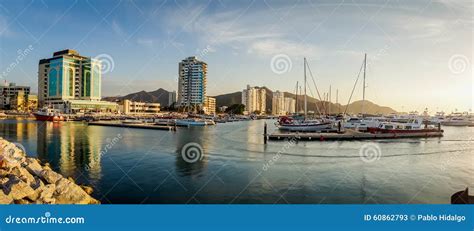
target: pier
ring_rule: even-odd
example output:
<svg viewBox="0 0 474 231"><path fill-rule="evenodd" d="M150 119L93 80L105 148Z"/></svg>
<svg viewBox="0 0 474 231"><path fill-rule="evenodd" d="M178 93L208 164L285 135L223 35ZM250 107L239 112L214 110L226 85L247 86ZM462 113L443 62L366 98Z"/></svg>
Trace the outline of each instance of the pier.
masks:
<svg viewBox="0 0 474 231"><path fill-rule="evenodd" d="M335 132L321 133L293 133L283 132L277 131L267 136L268 140L281 140L292 139L314 141L335 141L344 140L348 141L355 140L361 140L384 139L414 138L443 137L443 130L435 131L420 132L406 133L381 133L377 134L373 133L360 132L348 129L344 132L339 133Z"/></svg>
<svg viewBox="0 0 474 231"><path fill-rule="evenodd" d="M119 122L109 121L96 121L94 122L89 122L88 125L99 126L104 126L117 127L128 128L147 129L157 130L161 130L176 131L176 126L168 126L149 124L144 123L142 124L127 124Z"/></svg>

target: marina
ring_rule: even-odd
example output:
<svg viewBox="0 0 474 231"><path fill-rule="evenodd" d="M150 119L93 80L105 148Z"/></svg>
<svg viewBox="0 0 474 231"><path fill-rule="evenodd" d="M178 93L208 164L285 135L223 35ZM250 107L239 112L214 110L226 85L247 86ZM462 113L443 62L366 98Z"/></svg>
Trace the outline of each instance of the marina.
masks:
<svg viewBox="0 0 474 231"><path fill-rule="evenodd" d="M95 189L92 196L104 203L284 203L401 203L450 203L450 197L453 193L464 189L472 179L472 154L474 146L474 130L469 127L443 127L443 136L428 138L405 138L318 142L302 139L297 142L269 142L265 145L262 135L266 122L269 134L278 134L271 120L254 120L219 124L215 126L192 127L179 129L175 132L152 129L135 129L118 126L96 126L81 122L52 122L18 119L0 120L0 137L21 144L31 156L37 157L43 162L50 163L52 169L66 177L73 177L78 184L89 185ZM186 162L182 155L182 147L190 143L198 144L202 151L202 160L192 164ZM373 147L376 151L373 159L367 159L362 155L367 147ZM423 196L412 198L417 191ZM302 172L308 177L301 181ZM330 137L332 133L320 133ZM353 134L347 131L343 134Z"/></svg>

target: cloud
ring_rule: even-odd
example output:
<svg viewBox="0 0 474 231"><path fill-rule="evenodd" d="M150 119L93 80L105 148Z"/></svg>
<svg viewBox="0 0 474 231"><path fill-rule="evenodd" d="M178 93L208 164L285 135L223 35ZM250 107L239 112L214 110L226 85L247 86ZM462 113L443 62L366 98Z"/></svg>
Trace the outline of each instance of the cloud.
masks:
<svg viewBox="0 0 474 231"><path fill-rule="evenodd" d="M282 39L267 39L263 40L257 40L252 42L249 46L248 53L261 55L266 56L272 56L278 54L285 54L290 56L303 57L319 58L321 53L320 48L313 45L306 45L298 42L281 40Z"/></svg>

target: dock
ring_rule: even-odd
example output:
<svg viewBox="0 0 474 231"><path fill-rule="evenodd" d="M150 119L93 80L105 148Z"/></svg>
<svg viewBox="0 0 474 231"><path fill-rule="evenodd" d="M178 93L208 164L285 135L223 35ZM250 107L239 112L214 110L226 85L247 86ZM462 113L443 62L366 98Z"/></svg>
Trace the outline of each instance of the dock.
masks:
<svg viewBox="0 0 474 231"><path fill-rule="evenodd" d="M376 134L372 133L360 132L348 129L347 131L336 133L338 132L322 133L293 133L283 132L277 131L267 136L268 140L283 140L292 139L314 141L324 141L361 140L384 139L416 138L441 137L444 135L442 130L437 131L433 131L408 133L382 133Z"/></svg>
<svg viewBox="0 0 474 231"><path fill-rule="evenodd" d="M149 124L125 124L120 122L110 121L95 121L93 122L89 122L88 125L97 126L103 126L116 127L129 128L146 129L159 130L176 131L176 127L174 126L168 126Z"/></svg>

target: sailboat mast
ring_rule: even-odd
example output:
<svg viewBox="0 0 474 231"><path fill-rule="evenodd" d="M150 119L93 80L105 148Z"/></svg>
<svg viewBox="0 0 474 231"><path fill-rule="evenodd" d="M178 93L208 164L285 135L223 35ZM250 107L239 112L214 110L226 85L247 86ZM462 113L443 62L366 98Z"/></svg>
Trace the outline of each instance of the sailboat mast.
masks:
<svg viewBox="0 0 474 231"><path fill-rule="evenodd" d="M306 81L307 81L306 78L306 58L304 58L304 116L306 119L307 115L307 98L306 87L307 89L306 84L307 84Z"/></svg>
<svg viewBox="0 0 474 231"><path fill-rule="evenodd" d="M331 91L331 84L329 87L329 91L328 100L329 98L328 103L328 114L331 114L331 102L332 98Z"/></svg>
<svg viewBox="0 0 474 231"><path fill-rule="evenodd" d="M364 66L363 83L363 93L362 110L362 117L364 117L364 112L365 96L366 80L366 69L367 59L367 55L365 52L364 61Z"/></svg>
<svg viewBox="0 0 474 231"><path fill-rule="evenodd" d="M296 115L298 112L298 84L299 84L297 80L295 92L296 96L295 99L296 97L295 110Z"/></svg>

